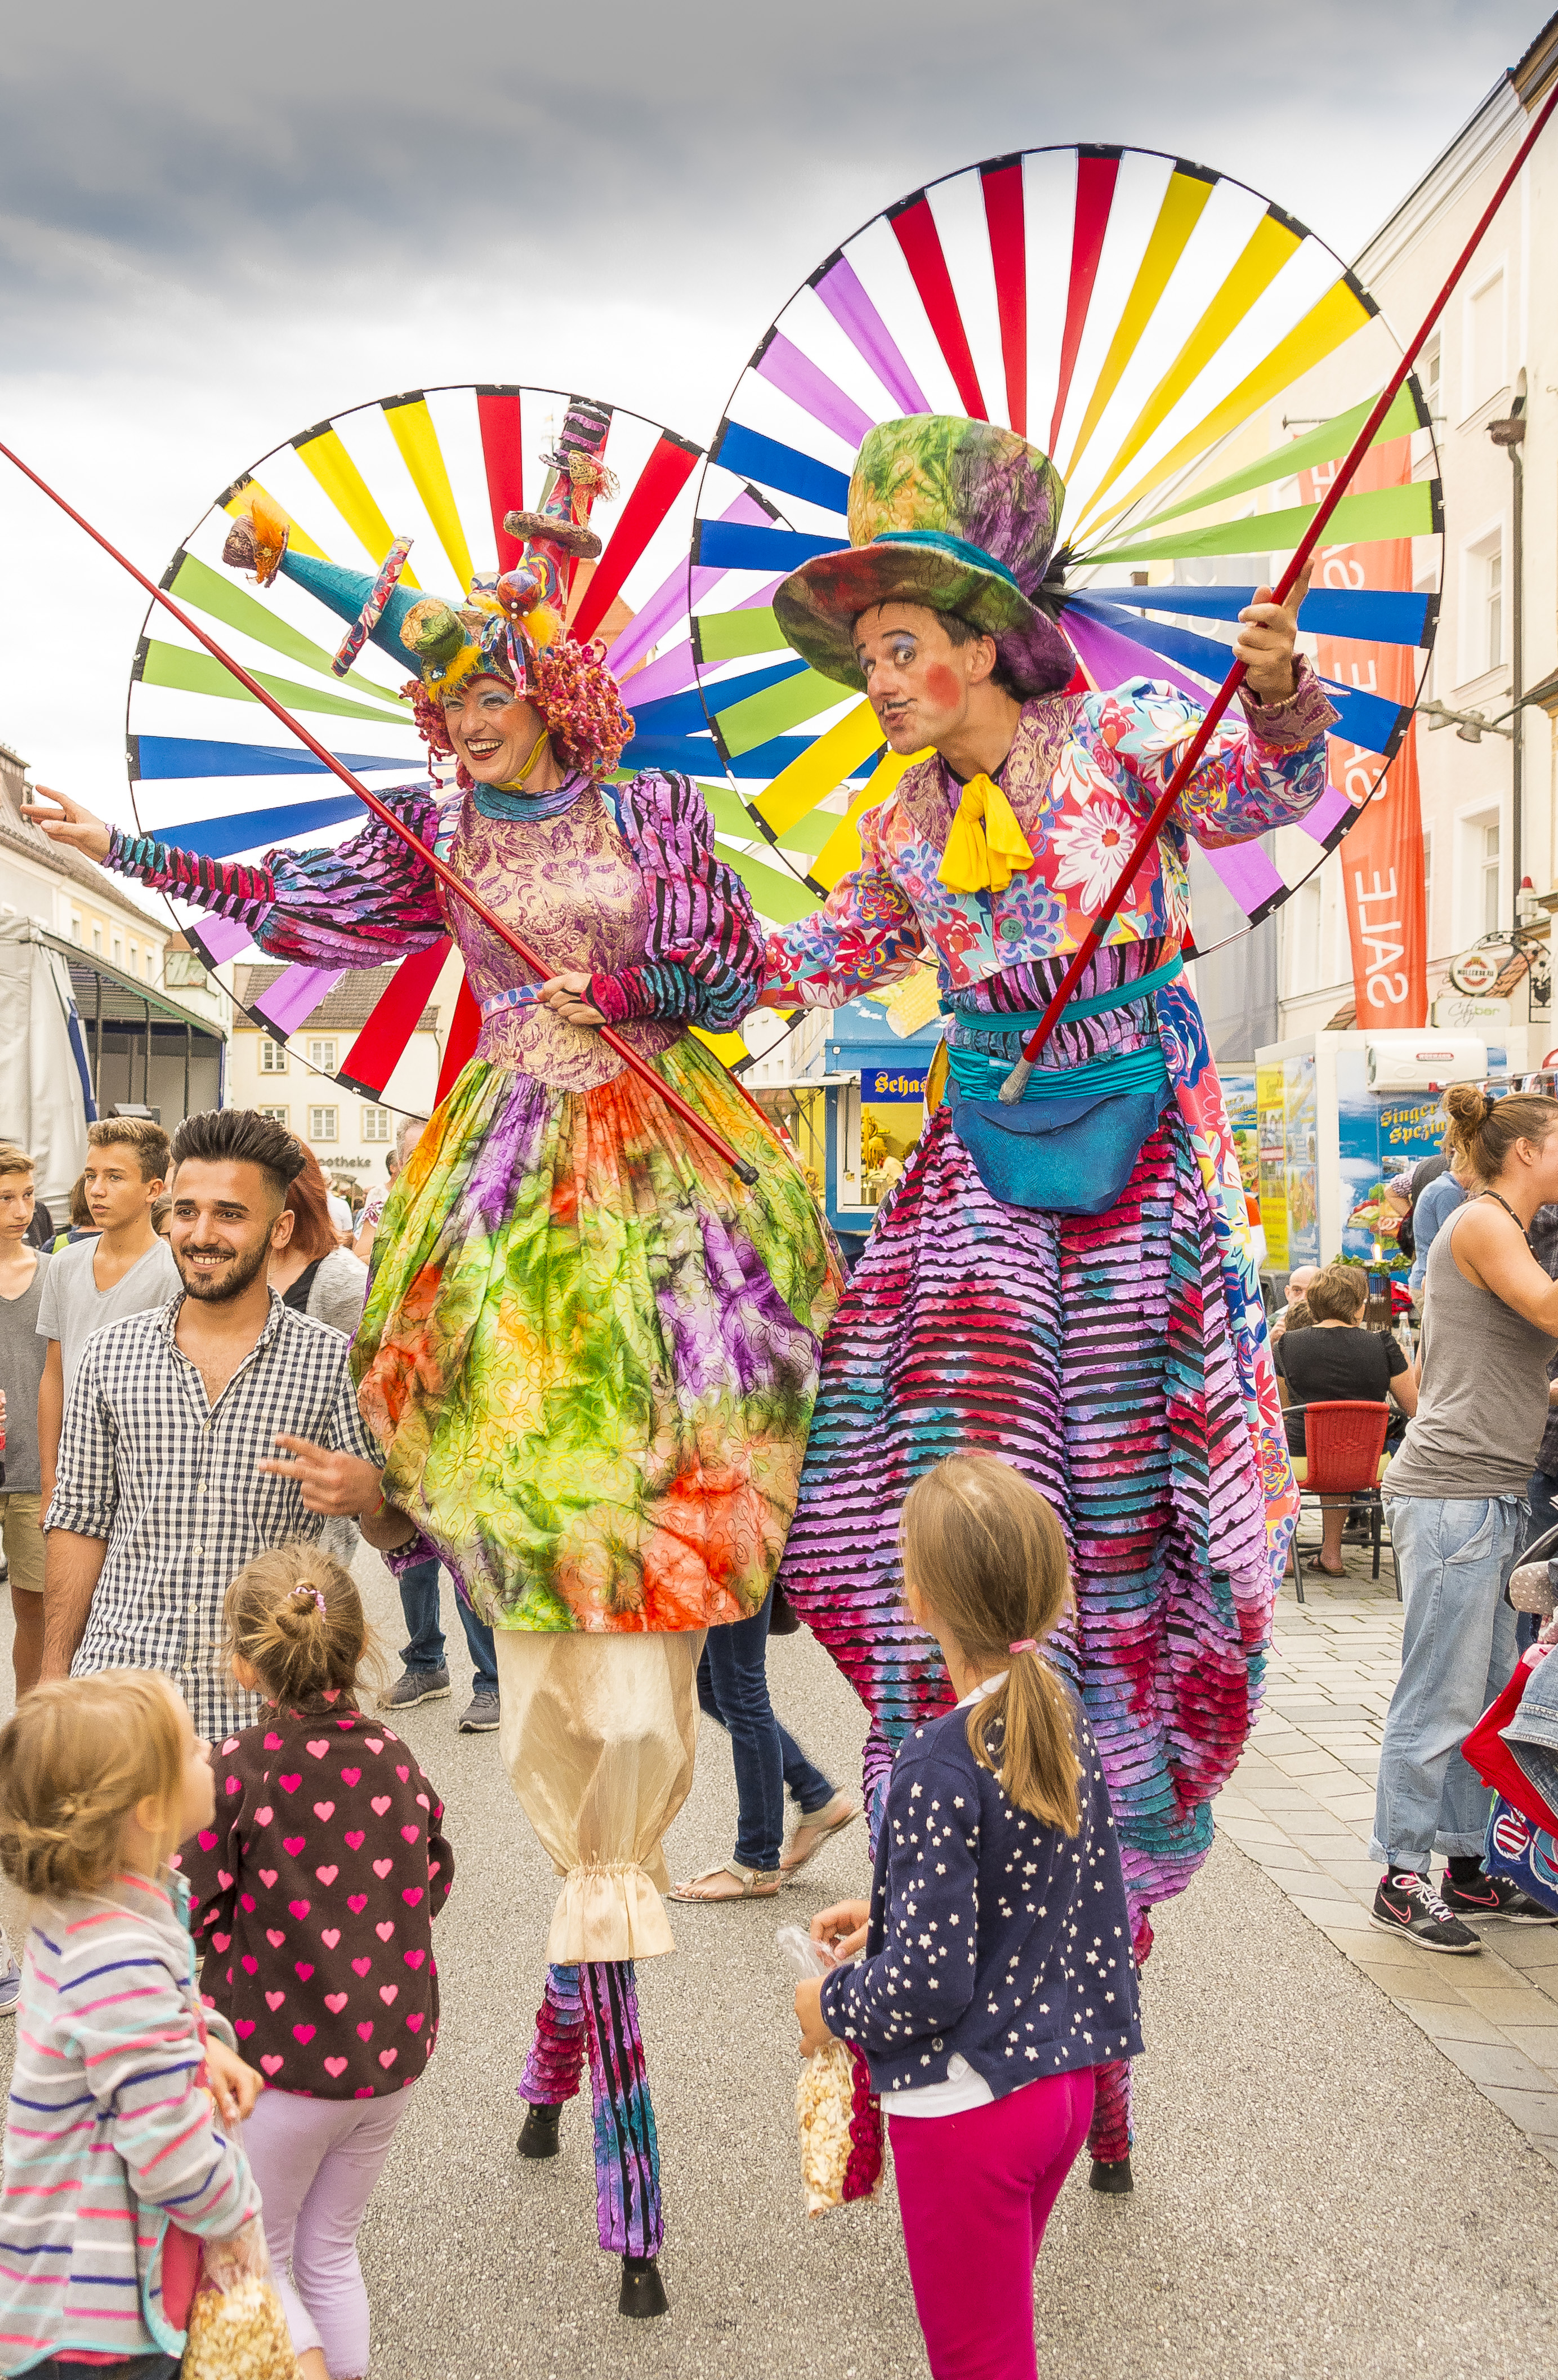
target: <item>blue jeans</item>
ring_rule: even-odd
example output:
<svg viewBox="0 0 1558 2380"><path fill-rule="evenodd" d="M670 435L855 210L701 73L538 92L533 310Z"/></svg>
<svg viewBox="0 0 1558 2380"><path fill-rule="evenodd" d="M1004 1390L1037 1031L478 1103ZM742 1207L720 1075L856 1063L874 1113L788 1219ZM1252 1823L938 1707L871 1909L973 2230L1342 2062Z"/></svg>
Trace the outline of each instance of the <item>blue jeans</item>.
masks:
<svg viewBox="0 0 1558 2380"><path fill-rule="evenodd" d="M701 1708L726 1728L731 1736L738 1794L738 1828L734 1856L738 1864L768 1875L778 1869L784 1834L784 1794L787 1786L804 1815L814 1815L833 1799L835 1789L777 1720L771 1708L766 1671L767 1646L772 1598L771 1592L758 1611L746 1621L710 1628L696 1681Z"/></svg>
<svg viewBox="0 0 1558 2380"><path fill-rule="evenodd" d="M1520 1497L1444 1500L1397 1496L1390 1503L1391 1534L1405 1607L1402 1670L1388 1710L1381 1755L1371 1854L1391 1869L1427 1873L1434 1846L1452 1855L1480 1855L1490 1804L1489 1791L1464 1760L1459 1744L1512 1675L1516 1655L1515 1613L1502 1595L1527 1534L1527 1513Z"/></svg>
<svg viewBox="0 0 1558 2380"><path fill-rule="evenodd" d="M441 1569L438 1561L429 1560L413 1565L401 1573L398 1582L405 1621L412 1639L400 1655L405 1669L417 1673L434 1671L445 1668L446 1645L441 1624ZM498 1678L492 1634L456 1593L456 1604L473 1666L474 1691L498 1693Z"/></svg>

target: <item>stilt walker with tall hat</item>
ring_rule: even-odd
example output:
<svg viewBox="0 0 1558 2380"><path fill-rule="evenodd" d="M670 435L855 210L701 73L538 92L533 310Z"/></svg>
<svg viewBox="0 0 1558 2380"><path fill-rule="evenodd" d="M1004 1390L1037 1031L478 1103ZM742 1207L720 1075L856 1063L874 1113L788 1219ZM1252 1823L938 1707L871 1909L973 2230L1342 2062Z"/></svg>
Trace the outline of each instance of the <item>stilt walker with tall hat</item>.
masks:
<svg viewBox="0 0 1558 2380"><path fill-rule="evenodd" d="M934 953L948 1016L946 1095L876 1222L831 1329L796 1513L779 1573L786 1592L861 1691L874 1714L868 1783L908 1728L948 1694L936 1648L901 1613L897 1515L912 1480L948 1452L984 1448L1009 1461L1050 1500L1069 1534L1077 1606L1061 1655L1081 1684L1116 1809L1139 1959L1151 1945L1150 1907L1186 1883L1210 1847L1210 1803L1243 1749L1257 1694L1274 1586L1296 1510L1232 1137L1181 950L1188 934L1187 842L1227 845L1302 817L1326 792L1325 731L1337 714L1294 647L1296 613L1258 599L1243 614L1244 724L1219 730L1014 1106L998 1095L1200 716L1180 688L1142 677L1103 694L1070 692L1077 658L1042 598L1065 492L1050 460L1009 430L923 414L871 429L849 482L850 548L810 559L776 591L773 610L789 643L825 677L865 692L894 753L920 755L884 803L859 819L863 859L817 914L770 939L766 1002L823 1005L885 989ZM1129 2068L1103 2068L1093 2141L1096 2188L1129 2188Z"/></svg>
<svg viewBox="0 0 1558 2380"><path fill-rule="evenodd" d="M496 1632L503 1756L515 1791L563 1883L550 1925L544 1998L521 2085L525 2155L555 2154L560 2113L590 2064L601 2247L623 2259L622 2312L664 2312L658 2145L635 2002L634 1961L671 1951L661 1839L691 1786L704 1633L763 1608L792 1512L825 1329L842 1285L837 1257L798 1166L690 1026L728 1030L757 998L765 948L744 885L718 856L704 800L689 779L655 771L610 781L634 726L598 650L563 630L569 565L600 551L589 524L610 416L573 402L540 508L506 516L523 558L455 607L401 585L406 541L393 545L376 580L295 546L284 514L255 490L223 557L266 584L284 571L350 624L337 664L346 669L367 638L417 670L416 714L433 756L458 760L454 783L405 785L384 799L551 969L540 981L380 822L330 851L271 851L260 866L236 866L106 829L72 803L35 811L44 827L139 881L247 925L263 952L310 967L368 966L456 936L481 1017L479 1042L396 1179L376 1240L372 1282L352 1356L363 1409L384 1453L385 1518L368 1533L399 1561L439 1554ZM750 1185L603 1044L609 1023L755 1175Z"/></svg>

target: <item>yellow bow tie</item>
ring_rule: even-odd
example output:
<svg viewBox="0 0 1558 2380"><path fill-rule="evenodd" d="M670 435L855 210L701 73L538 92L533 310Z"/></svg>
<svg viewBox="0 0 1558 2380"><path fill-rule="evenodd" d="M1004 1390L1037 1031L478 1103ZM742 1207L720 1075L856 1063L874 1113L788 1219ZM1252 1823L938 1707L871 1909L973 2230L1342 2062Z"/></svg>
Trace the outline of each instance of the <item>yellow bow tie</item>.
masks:
<svg viewBox="0 0 1558 2380"><path fill-rule="evenodd" d="M1006 890L1015 870L1032 867L1034 858L1005 793L988 774L980 773L965 783L937 873L939 880L956 891Z"/></svg>

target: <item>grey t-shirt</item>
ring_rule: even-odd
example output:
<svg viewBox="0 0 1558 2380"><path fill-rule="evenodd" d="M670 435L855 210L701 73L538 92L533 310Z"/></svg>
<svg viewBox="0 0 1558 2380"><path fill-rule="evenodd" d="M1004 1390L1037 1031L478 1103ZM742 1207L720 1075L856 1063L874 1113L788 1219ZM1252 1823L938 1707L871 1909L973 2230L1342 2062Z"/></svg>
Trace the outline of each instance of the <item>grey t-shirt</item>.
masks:
<svg viewBox="0 0 1558 2380"><path fill-rule="evenodd" d="M46 1350L37 1330L45 1275L53 1260L47 1251L38 1251L33 1281L20 1297L9 1300L0 1294L0 1387L6 1399L5 1464L5 1492L38 1493L42 1488L37 1432L37 1402Z"/></svg>
<svg viewBox="0 0 1558 2380"><path fill-rule="evenodd" d="M152 1246L108 1292L98 1291L92 1264L100 1241L84 1241L57 1254L50 1266L36 1327L40 1337L60 1341L65 1394L67 1401L88 1337L106 1324L163 1305L182 1292L182 1282L166 1241L158 1235Z"/></svg>
<svg viewBox="0 0 1558 2380"><path fill-rule="evenodd" d="M1454 1261L1454 1238L1467 1208L1457 1208L1435 1235L1428 1259L1418 1408L1383 1484L1383 1494L1441 1500L1467 1500L1523 1496L1542 1440L1548 1412L1548 1364L1558 1350L1558 1341L1541 1331L1494 1294L1467 1281Z"/></svg>

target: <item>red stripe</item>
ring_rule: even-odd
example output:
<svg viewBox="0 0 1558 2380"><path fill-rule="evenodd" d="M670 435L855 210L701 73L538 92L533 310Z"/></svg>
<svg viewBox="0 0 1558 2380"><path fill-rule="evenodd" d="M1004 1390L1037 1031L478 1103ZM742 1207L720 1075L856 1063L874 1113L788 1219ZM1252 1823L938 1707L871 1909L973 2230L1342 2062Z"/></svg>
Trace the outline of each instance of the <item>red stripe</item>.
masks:
<svg viewBox="0 0 1558 2380"><path fill-rule="evenodd" d="M983 191L995 279L1010 428L1022 437L1027 435L1027 304L1024 209L1021 164L1016 161L982 174Z"/></svg>
<svg viewBox="0 0 1558 2380"><path fill-rule="evenodd" d="M621 512L613 533L593 573L569 631L581 644L593 636L699 460L699 453L663 433Z"/></svg>
<svg viewBox="0 0 1558 2380"><path fill-rule="evenodd" d="M516 566L524 552L521 542L503 529L504 513L523 508L523 453L520 395L516 393L480 392L477 400L490 510L501 570L507 571Z"/></svg>
<svg viewBox="0 0 1558 2380"><path fill-rule="evenodd" d="M1049 439L1049 452L1054 453L1094 284L1118 172L1118 155L1089 155L1079 152L1071 271L1057 395Z"/></svg>
<svg viewBox="0 0 1558 2380"><path fill-rule="evenodd" d="M466 977L463 978L435 1095L435 1105L441 1104L449 1093L460 1073L476 1050L480 1029L480 1014Z"/></svg>
<svg viewBox="0 0 1558 2380"><path fill-rule="evenodd" d="M413 1035L451 948L447 940L440 940L427 952L416 953L402 961L349 1050L337 1078L364 1092L381 1093Z"/></svg>
<svg viewBox="0 0 1558 2380"><path fill-rule="evenodd" d="M965 411L972 419L989 419L936 226L927 200L922 196L890 222Z"/></svg>

